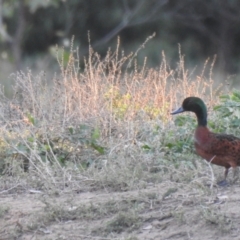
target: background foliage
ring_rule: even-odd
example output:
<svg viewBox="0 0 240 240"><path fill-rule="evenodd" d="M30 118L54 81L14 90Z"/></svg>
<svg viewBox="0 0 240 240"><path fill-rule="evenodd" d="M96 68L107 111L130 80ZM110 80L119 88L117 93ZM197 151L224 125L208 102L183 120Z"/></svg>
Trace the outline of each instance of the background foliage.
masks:
<svg viewBox="0 0 240 240"><path fill-rule="evenodd" d="M209 57L217 56L216 67L221 73L234 74L239 72L239 54L238 45L240 36L239 27L240 2L236 0L228 1L218 1L214 0L206 1L197 0L193 1L189 0L176 1L172 0L151 0L147 1L141 0L70 0L66 1L60 0L0 0L0 8L0 47L2 58L14 62L16 68L21 70L23 59L37 57L51 53L51 47L57 45L68 47L74 34L75 43L79 47L79 55L87 55L89 46L88 31L90 32L91 44L96 51L103 55L110 46L116 46L116 36L120 36L122 48L127 52L135 51L144 40L155 32L156 36L139 55L140 60L144 56L148 56L148 65L157 67L161 61L161 50L166 52L170 62L175 63L178 56L178 44L181 44L182 51L187 57L186 62L193 66Z"/></svg>

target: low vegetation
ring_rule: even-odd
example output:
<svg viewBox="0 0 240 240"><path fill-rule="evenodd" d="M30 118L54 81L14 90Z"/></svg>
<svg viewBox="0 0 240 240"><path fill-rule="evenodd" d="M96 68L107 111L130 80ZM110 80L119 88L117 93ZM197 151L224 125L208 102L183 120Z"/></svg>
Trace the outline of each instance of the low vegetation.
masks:
<svg viewBox="0 0 240 240"><path fill-rule="evenodd" d="M187 236L195 236L191 226L198 226L199 231L205 226L213 225L218 226L214 236L217 236L219 228L225 234L235 230L231 214L222 209L217 209L213 202L225 202L225 198L221 198L215 183L220 168L208 164L195 155L192 143L193 131L196 125L195 116L188 114L172 118L169 112L181 104L183 98L187 96L200 96L207 102L209 110L209 125L213 131L238 134L239 117L240 91L223 92L225 86L216 87L212 78L212 66L207 61L201 75L197 76L184 68L184 59L181 55L176 69L171 69L162 53L162 63L157 70L137 66L134 53L127 56L117 48L114 52L110 50L104 59L90 48L90 55L85 61L84 69L79 69L79 60L73 48L67 63L62 59L60 52L58 60L61 68L61 74L49 81L43 72L34 77L30 71L26 73L21 72L14 74L13 98L9 99L4 96L4 88L1 92L0 111L1 130L0 135L1 161L0 166L0 196L22 196L27 199L17 206L13 199L2 203L0 210L2 220L0 231L1 239L13 238L18 239L25 236L36 236L40 239L46 239L46 235L53 239L136 239L144 239L144 232L152 232L152 237L157 236L166 239L183 239ZM17 220L9 226L9 219L14 215ZM17 211L28 212L23 216L18 216ZM179 225L184 226L180 232L175 231Z"/></svg>

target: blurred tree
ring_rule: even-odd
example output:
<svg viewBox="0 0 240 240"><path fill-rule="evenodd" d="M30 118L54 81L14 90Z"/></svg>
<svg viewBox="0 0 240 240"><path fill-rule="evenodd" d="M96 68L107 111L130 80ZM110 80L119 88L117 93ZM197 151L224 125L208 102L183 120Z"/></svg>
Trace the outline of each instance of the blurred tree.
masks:
<svg viewBox="0 0 240 240"><path fill-rule="evenodd" d="M7 48L7 46L11 46L12 55L19 70L22 56L37 54L48 51L49 47L56 44L68 44L73 35L75 36L75 44L80 45L81 54L86 54L88 50L88 39L87 32L90 31L91 39L91 44L99 53L104 53L108 47L112 45L117 35L120 35L122 44L125 49L134 49L150 35L154 32L157 32L157 37L152 44L147 55L155 55L155 62L159 58L158 54L164 49L168 55L174 50L177 56L177 44L180 43L185 54L195 62L217 54L217 61L218 67L230 73L234 73L240 69L239 64L240 50L238 50L238 44L240 37L240 31L238 27L240 20L239 16L240 12L240 2L237 0L225 1L211 0L207 1L197 0L181 0L183 1L172 0L84 0L0 0L0 30L1 44L0 48Z"/></svg>
<svg viewBox="0 0 240 240"><path fill-rule="evenodd" d="M57 6L60 0L5 0L0 0L0 33L1 39L3 43L8 43L10 44L13 57L15 64L17 70L19 70L21 66L22 51L22 47L24 39L24 35L26 31L26 27L30 24L27 20L27 15L30 13L34 14L34 13L38 8L47 7L54 5ZM5 23L3 22L5 18Z"/></svg>
<svg viewBox="0 0 240 240"><path fill-rule="evenodd" d="M188 34L186 38L196 39L201 45L201 51L206 56L217 54L218 69L223 69L228 72L236 72L237 68L239 69L238 62L235 64L233 63L237 61L230 61L233 58L239 57L240 52L238 46L240 35L239 24L240 26L240 4L239 0L223 1L212 0L208 1L196 0L195 1L189 0L179 1L173 0L169 0L166 10L171 17L177 22L176 26L181 25L185 28L185 32L181 34ZM179 31L175 33L179 35Z"/></svg>

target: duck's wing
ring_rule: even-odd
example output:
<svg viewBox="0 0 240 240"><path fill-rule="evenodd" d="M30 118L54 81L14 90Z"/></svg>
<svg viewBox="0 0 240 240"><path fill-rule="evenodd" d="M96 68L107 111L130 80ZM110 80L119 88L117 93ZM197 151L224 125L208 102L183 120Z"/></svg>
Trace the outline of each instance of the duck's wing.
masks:
<svg viewBox="0 0 240 240"><path fill-rule="evenodd" d="M211 141L209 145L208 146L208 151L217 156L229 156L234 157L238 159L239 158L240 160L240 138L238 138L233 135L223 134L219 134L211 133Z"/></svg>

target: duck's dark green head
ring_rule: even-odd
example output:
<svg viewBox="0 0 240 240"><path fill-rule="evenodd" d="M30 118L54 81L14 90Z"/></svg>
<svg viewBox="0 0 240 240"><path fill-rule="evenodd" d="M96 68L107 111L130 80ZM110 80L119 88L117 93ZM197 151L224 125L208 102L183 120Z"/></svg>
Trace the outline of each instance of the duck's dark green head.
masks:
<svg viewBox="0 0 240 240"><path fill-rule="evenodd" d="M172 115L180 113L187 111L190 111L195 113L197 117L199 126L206 126L207 124L207 109L205 104L202 99L201 99L197 97L189 97L185 99L184 100L181 107L171 113Z"/></svg>

